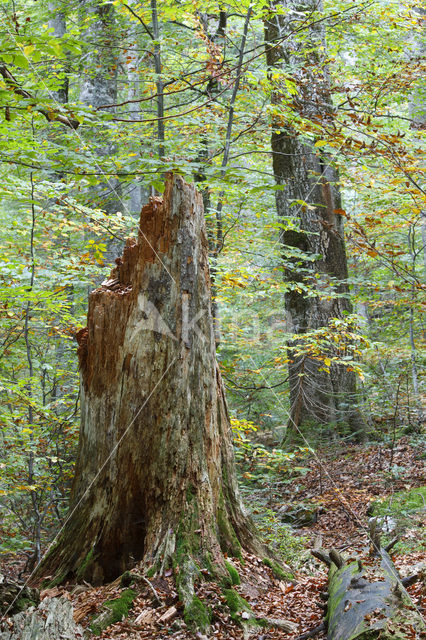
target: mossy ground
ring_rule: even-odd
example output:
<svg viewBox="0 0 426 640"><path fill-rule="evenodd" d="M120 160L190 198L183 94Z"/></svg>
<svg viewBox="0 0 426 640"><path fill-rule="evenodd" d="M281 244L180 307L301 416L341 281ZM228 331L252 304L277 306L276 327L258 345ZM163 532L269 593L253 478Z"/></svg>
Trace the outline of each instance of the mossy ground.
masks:
<svg viewBox="0 0 426 640"><path fill-rule="evenodd" d="M274 576L278 579L288 581L294 579L294 575L292 573L284 571L284 570L279 563L275 561L268 558L264 558L263 563L267 566L273 570Z"/></svg>
<svg viewBox="0 0 426 640"><path fill-rule="evenodd" d="M236 569L229 561L225 561L225 565L230 577L231 584L234 585L239 585L241 582L240 577L237 570Z"/></svg>
<svg viewBox="0 0 426 640"><path fill-rule="evenodd" d="M121 620L122 618L127 616L137 593L134 589L125 589L118 598L105 602L104 607L110 610L110 614L102 617L102 620L95 619L90 626L90 630L96 635L100 635L103 630L112 624Z"/></svg>
<svg viewBox="0 0 426 640"><path fill-rule="evenodd" d="M39 603L34 598L34 600L30 598L24 597L19 597L13 607L13 614L22 612L32 606L37 607Z"/></svg>
<svg viewBox="0 0 426 640"><path fill-rule="evenodd" d="M256 617L249 603L233 589L224 589L223 592L227 605L231 613L231 618L242 627L248 629L255 627L263 627L268 626L267 621L261 618Z"/></svg>
<svg viewBox="0 0 426 640"><path fill-rule="evenodd" d="M426 508L426 486L420 486L422 487L413 488L407 491L400 491L385 499L376 501L373 506L373 515L388 515L409 514Z"/></svg>
<svg viewBox="0 0 426 640"><path fill-rule="evenodd" d="M233 589L232 588L222 590L231 613L235 614L242 611L252 612L251 607L248 602Z"/></svg>
<svg viewBox="0 0 426 640"><path fill-rule="evenodd" d="M186 625L191 629L203 631L207 631L210 626L211 620L211 612L197 596L194 596L191 603L185 607L184 618Z"/></svg>
<svg viewBox="0 0 426 640"><path fill-rule="evenodd" d="M385 544L396 535L400 536L407 530L412 529L418 529L418 535L413 536L406 540L402 539L396 547L399 552L404 553L408 553L416 551L421 551L425 548L426 538L422 515L426 512L426 486L421 486L405 491L399 491L390 496L380 500L375 501L370 508L370 512L374 517L378 517L385 534L383 542Z"/></svg>

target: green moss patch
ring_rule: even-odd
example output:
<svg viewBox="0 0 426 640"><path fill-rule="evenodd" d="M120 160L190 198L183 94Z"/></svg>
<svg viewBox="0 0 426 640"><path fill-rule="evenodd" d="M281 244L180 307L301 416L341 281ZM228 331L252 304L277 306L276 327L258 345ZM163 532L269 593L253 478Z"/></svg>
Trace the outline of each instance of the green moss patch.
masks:
<svg viewBox="0 0 426 640"><path fill-rule="evenodd" d="M137 594L135 590L131 589L126 589L121 593L119 597L113 600L107 601L103 605L106 610L94 619L90 626L90 630L96 635L100 635L103 630L112 624L121 620L127 616L134 600Z"/></svg>
<svg viewBox="0 0 426 640"><path fill-rule="evenodd" d="M289 581L295 579L292 573L284 571L284 570L279 563L268 558L264 558L262 562L272 570L274 575L277 579L282 580Z"/></svg>
<svg viewBox="0 0 426 640"><path fill-rule="evenodd" d="M230 577L230 580L232 585L239 585L241 582L240 577L237 570L236 569L233 564L232 565L229 561L225 561L225 565Z"/></svg>
<svg viewBox="0 0 426 640"><path fill-rule="evenodd" d="M225 597L227 605L230 610L232 614L242 613L244 611L252 613L252 610L248 602L233 589L224 589L223 593Z"/></svg>
<svg viewBox="0 0 426 640"><path fill-rule="evenodd" d="M400 491L383 500L376 501L373 505L372 511L374 515L410 515L411 513L425 508L426 502L426 486L421 486L423 487L414 488L407 491Z"/></svg>
<svg viewBox="0 0 426 640"><path fill-rule="evenodd" d="M52 589L52 588L61 584L64 582L67 576L67 571L62 571L64 572L58 572L54 577L52 580L44 580L42 583L42 588L45 589Z"/></svg>
<svg viewBox="0 0 426 640"><path fill-rule="evenodd" d="M257 619L248 602L233 589L224 589L223 593L225 597L227 605L231 613L231 617L233 620L244 628L248 630L255 627L262 627L266 626L265 622L262 618Z"/></svg>
<svg viewBox="0 0 426 640"><path fill-rule="evenodd" d="M211 612L197 596L194 596L190 604L184 608L184 619L186 624L189 628L195 630L206 631L209 629L211 621Z"/></svg>
<svg viewBox="0 0 426 640"><path fill-rule="evenodd" d="M93 550L91 549L86 556L78 570L76 574L77 579L79 580L84 579L87 570L93 560Z"/></svg>
<svg viewBox="0 0 426 640"><path fill-rule="evenodd" d="M233 557L242 558L241 547L236 534L231 524L225 505L223 494L220 494L217 517L217 521L219 532L219 540L222 551Z"/></svg>
<svg viewBox="0 0 426 640"><path fill-rule="evenodd" d="M22 597L18 598L14 605L12 610L13 614L22 612L32 606L37 607L39 603L39 600L29 598L25 597Z"/></svg>
<svg viewBox="0 0 426 640"><path fill-rule="evenodd" d="M426 486L422 486L405 491L401 491L381 500L376 501L370 505L369 513L378 518L379 525L383 530L385 534L383 544L384 544L396 535L402 538L396 548L402 553L408 553L423 550L425 543L425 533L422 521L422 514L425 510L426 500ZM416 531L416 535L412 535L408 538L404 538L403 533L408 530Z"/></svg>

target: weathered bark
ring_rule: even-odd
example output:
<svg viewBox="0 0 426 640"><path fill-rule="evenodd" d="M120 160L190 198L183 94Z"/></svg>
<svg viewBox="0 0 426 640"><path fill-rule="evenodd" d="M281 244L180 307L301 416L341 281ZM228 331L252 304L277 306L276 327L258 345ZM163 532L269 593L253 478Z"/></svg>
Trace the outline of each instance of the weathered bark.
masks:
<svg viewBox="0 0 426 640"><path fill-rule="evenodd" d="M69 599L63 598L45 598L37 608L31 607L24 612L22 612L5 621L0 627L0 640L62 640L66 639L73 640L83 640L84 634L83 628L75 623L73 617L73 607Z"/></svg>
<svg viewBox="0 0 426 640"><path fill-rule="evenodd" d="M222 382L216 362L206 238L201 196L179 176L168 176L163 199L153 198L142 210L138 239L129 239L109 279L89 295L88 325L78 336L81 373L82 414L78 455L69 516L63 533L42 564L38 575L54 574L61 581L71 576L97 583L113 579L136 561L161 570L170 562L179 567L178 584L185 605L191 605L192 581L202 563L223 568L222 553L240 555L241 548L262 552L241 502L236 481L230 428Z"/></svg>
<svg viewBox="0 0 426 640"><path fill-rule="evenodd" d="M297 337L313 330L328 326L331 319L340 318L352 311L347 281L348 277L342 216L338 214L341 204L338 174L330 159L296 131L278 109L273 126L272 140L273 166L276 182L282 189L275 192L278 215L287 225L280 235L284 250L285 277L290 285L285 301L288 328L295 336L294 346L298 342ZM270 3L270 13L265 23L265 32L267 61L270 71L277 70L283 75L290 75L295 83L297 93L291 97L290 106L284 79L273 86L272 103L278 107L287 100L287 115L291 109L313 124L322 122L332 117L330 85L325 64L324 22L314 22L323 6L315 0L276 0ZM358 431L364 427L356 405L356 377L343 366L332 365L329 373L321 371L322 363L310 357L294 357L290 346L291 361L289 365L291 412L290 426L300 426L311 423L349 425L352 431ZM301 18L314 21L307 34L305 28L300 39L293 32ZM305 285L318 292L318 296L306 295ZM288 10L284 15L276 10L282 8Z"/></svg>
<svg viewBox="0 0 426 640"><path fill-rule="evenodd" d="M385 640L420 639L425 628L421 615L414 605L402 582L388 553L380 548L374 561L371 557L364 566L360 559L347 559L333 549L329 553L322 551L312 553L329 565L329 594L326 621L328 633L327 640L372 640L378 638Z"/></svg>
<svg viewBox="0 0 426 640"><path fill-rule="evenodd" d="M16 582L5 580L4 576L0 573L0 617L6 614L13 615L21 612L33 605L38 605L40 601L39 593L38 590Z"/></svg>

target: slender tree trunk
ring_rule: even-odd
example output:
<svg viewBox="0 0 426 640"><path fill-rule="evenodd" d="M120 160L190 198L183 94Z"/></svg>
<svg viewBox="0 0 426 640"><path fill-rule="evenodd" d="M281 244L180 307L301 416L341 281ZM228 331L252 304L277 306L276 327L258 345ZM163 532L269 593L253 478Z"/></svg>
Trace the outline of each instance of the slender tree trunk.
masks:
<svg viewBox="0 0 426 640"><path fill-rule="evenodd" d="M98 109L105 108L109 114L114 111L114 107L108 107L117 103L117 75L118 61L116 27L113 2L101 2L101 0L80 0L80 13L84 26L83 36L87 47L87 52L84 58L83 78L80 90L80 101L84 104ZM95 208L99 207L111 215L122 210L121 193L119 179L106 177L98 186L91 189L89 204ZM102 158L114 155L116 151L116 144L111 142L109 126L103 122L88 134L90 141L92 152L100 158L98 169L101 173ZM116 242L109 237L108 242L107 258L113 258L119 254L119 248Z"/></svg>
<svg viewBox="0 0 426 640"><path fill-rule="evenodd" d="M216 345L217 348L221 341L219 309L216 299L217 297L216 285L218 246L222 247L222 242L219 241L218 233L221 228L221 212L216 212L216 225L211 221L208 231L208 236L212 298L212 305L213 321ZM201 141L201 147L197 159L200 163L198 171L194 176L195 181L199 183L205 183L202 192L204 211L207 216L211 212L212 207L210 186L206 183L206 176L205 171L211 160L210 141L206 134ZM199 13L200 21L203 27L207 49L209 51L210 47L219 46L224 47L227 27L227 11L220 11L215 32L210 35L209 20L212 16L206 13ZM210 99L214 99L217 95L219 91L219 82L216 74L212 73L206 88L206 91Z"/></svg>
<svg viewBox="0 0 426 640"><path fill-rule="evenodd" d="M151 6L152 28L155 43L154 46L154 67L156 76L157 108L157 119L158 156L161 161L164 157L165 126L164 117L164 84L162 78L162 65L161 56L160 33L160 29L158 21L158 17L157 0L151 0Z"/></svg>
<svg viewBox="0 0 426 640"><path fill-rule="evenodd" d="M415 84L410 104L410 113L412 120L411 126L413 129L424 130L426 121L426 83L424 76L419 78L418 82ZM412 8L414 12L417 16L419 25L418 31L414 33L409 46L409 56L416 65L421 63L425 56L426 52L426 44L424 34L421 30L421 27L424 26L426 17L426 9L420 6Z"/></svg>
<svg viewBox="0 0 426 640"><path fill-rule="evenodd" d="M141 63L141 59L138 52L138 28L134 26L129 29L129 44L126 56L127 74L128 87L127 98L130 102L128 106L129 114L129 118L135 120L139 120L141 116L140 104L137 100L141 98L141 75L139 67ZM149 189L145 187L139 178L135 178L134 182L130 183L130 192L127 202L127 207L133 215L133 213L139 216L143 203L147 203Z"/></svg>
<svg viewBox="0 0 426 640"><path fill-rule="evenodd" d="M123 254L108 280L89 295L88 325L78 336L81 373L82 414L78 455L69 516L63 533L42 564L38 575L55 574L61 580L73 576L96 583L113 579L137 561L160 570L170 563L179 567L178 586L185 605L190 607L193 596L193 579L200 574L197 566L216 565L219 575L223 568L223 552L238 557L242 546L255 552L262 551L241 502L236 481L230 428L222 382L216 362L206 237L201 196L178 175L167 178L164 199L154 197L142 210L138 239L128 239Z"/></svg>
<svg viewBox="0 0 426 640"><path fill-rule="evenodd" d="M55 0L48 3L49 12L50 14L49 23L49 28L53 29L53 33L56 38L63 38L66 32L66 19L65 12L61 9L61 5ZM65 76L62 81L60 87L54 92L53 97L56 101L62 104L66 104L68 101L68 78Z"/></svg>
<svg viewBox="0 0 426 640"><path fill-rule="evenodd" d="M286 269L285 276L290 286L285 298L288 327L295 337L289 348L291 361L289 365L291 410L290 425L298 427L307 424L327 424L348 425L353 432L360 432L364 425L356 406L356 379L354 373L339 365L331 365L330 372L321 370L324 364L308 356L297 358L291 350L305 333L328 325L332 318L341 318L352 311L347 282L347 267L342 216L335 212L341 207L338 173L328 157L295 130L284 115L276 115L272 135L273 166L276 182L283 189L276 192L277 213L288 225L281 235ZM273 85L272 103L278 110L287 101L283 114L295 112L314 124L332 118L329 77L325 65L325 42L323 22L312 24L301 40L293 34L297 21L313 21L319 17L310 15L315 11L321 11L322 5L315 0L305 0L302 4L293 0L278 0L270 3L270 12L265 24L267 62L272 76L278 72L282 78ZM290 76L295 85L295 96L288 96L286 80ZM304 289L307 285L319 292L318 296L306 295Z"/></svg>
<svg viewBox="0 0 426 640"><path fill-rule="evenodd" d="M423 410L416 363L418 354L415 343L414 328L414 312L415 290L413 285L412 292L412 305L410 309L409 328L409 334L411 354L411 364L413 388L418 418L419 427L424 419ZM420 131L426 129L426 80L421 76L412 93L410 104L410 113L412 120L411 128ZM409 49L409 55L415 64L419 64L424 59L426 52L426 41L423 33L420 30L414 34ZM424 207L420 214L420 225L421 229L420 240L422 247L422 253L424 269L424 274L426 277L426 210ZM409 232L408 241L411 260L413 277L415 276L417 255L416 248L415 226L411 226ZM420 27L426 23L426 10L420 6L413 9L417 15ZM419 200L422 195L419 193Z"/></svg>

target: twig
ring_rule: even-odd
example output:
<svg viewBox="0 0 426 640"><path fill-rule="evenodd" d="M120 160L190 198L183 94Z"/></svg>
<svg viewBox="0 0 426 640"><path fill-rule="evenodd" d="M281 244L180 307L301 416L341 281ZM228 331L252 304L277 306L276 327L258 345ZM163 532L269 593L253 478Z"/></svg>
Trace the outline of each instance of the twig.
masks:
<svg viewBox="0 0 426 640"><path fill-rule="evenodd" d="M141 574L131 574L136 578L134 579L140 580L145 582L152 592L157 602L161 605L165 604L153 586L147 578Z"/></svg>
<svg viewBox="0 0 426 640"><path fill-rule="evenodd" d="M341 555L336 549L332 548L329 552L329 557L332 562L338 567L336 568L340 568L344 565L344 561Z"/></svg>
<svg viewBox="0 0 426 640"><path fill-rule="evenodd" d="M322 631L326 629L324 621L321 624L306 632L296 637L295 640L306 640L313 637Z"/></svg>
<svg viewBox="0 0 426 640"><path fill-rule="evenodd" d="M400 538L398 537L394 538L384 549L388 554L394 546L399 542Z"/></svg>
<svg viewBox="0 0 426 640"><path fill-rule="evenodd" d="M312 551L311 549L311 554L316 558L323 562L324 563L329 567L331 566L331 561L329 555L323 550L319 549L317 550L313 549Z"/></svg>
<svg viewBox="0 0 426 640"><path fill-rule="evenodd" d="M3 78L8 86L12 89L15 94L32 101L32 106L34 106L35 110L44 116L49 122L58 121L72 129L77 129L79 125L78 121L70 118L59 113L53 108L45 108L37 106L36 100L33 95L21 87L21 86L4 64L0 64L0 74Z"/></svg>
<svg viewBox="0 0 426 640"><path fill-rule="evenodd" d="M406 577L400 580L405 588L406 588L418 581L420 578L420 572L417 573Z"/></svg>
<svg viewBox="0 0 426 640"><path fill-rule="evenodd" d="M155 36L139 15L128 5L127 4L123 4L124 7L139 21L145 30L152 40L155 40Z"/></svg>

